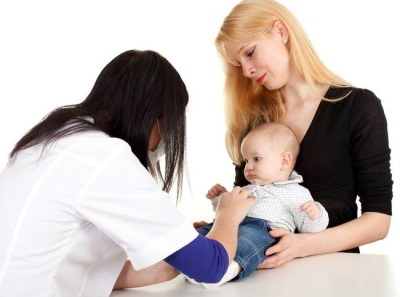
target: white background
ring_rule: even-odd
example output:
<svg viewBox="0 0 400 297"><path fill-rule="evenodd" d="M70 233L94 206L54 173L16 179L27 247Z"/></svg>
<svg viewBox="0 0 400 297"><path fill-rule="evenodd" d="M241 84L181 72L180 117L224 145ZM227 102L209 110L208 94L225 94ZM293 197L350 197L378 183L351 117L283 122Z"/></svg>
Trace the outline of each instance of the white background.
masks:
<svg viewBox="0 0 400 297"><path fill-rule="evenodd" d="M1 1L0 8L0 170L6 162L8 154L18 139L51 110L59 106L81 102L88 94L102 68L114 57L128 49L151 49L159 52L174 65L185 81L190 94L190 101L187 114L188 122L188 180L186 178L183 201L178 208L193 220L211 220L214 214L204 194L216 181L230 188L235 172L224 147L224 116L222 106L223 73L214 45L214 39L224 18L238 1L229 0L109 1L31 1L18 1ZM399 265L398 246L400 204L397 200L400 150L398 132L394 131L400 127L398 107L400 76L398 29L400 24L396 1L388 0L362 2L343 0L330 1L294 0L280 1L295 14L305 29L325 64L354 85L370 89L381 99L388 119L394 183L393 217L390 233L385 240L362 247L362 253L390 254Z"/></svg>

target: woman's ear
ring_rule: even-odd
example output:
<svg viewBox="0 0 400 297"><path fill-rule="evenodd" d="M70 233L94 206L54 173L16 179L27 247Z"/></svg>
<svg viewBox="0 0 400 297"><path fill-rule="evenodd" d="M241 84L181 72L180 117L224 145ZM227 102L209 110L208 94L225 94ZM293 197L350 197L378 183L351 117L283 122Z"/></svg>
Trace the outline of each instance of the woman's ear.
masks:
<svg viewBox="0 0 400 297"><path fill-rule="evenodd" d="M293 160L292 155L290 152L284 152L281 156L281 170L283 171L291 168Z"/></svg>
<svg viewBox="0 0 400 297"><path fill-rule="evenodd" d="M275 20L274 27L277 33L279 33L282 40L284 44L286 44L289 38L289 33L287 28L284 22L280 20L276 21Z"/></svg>

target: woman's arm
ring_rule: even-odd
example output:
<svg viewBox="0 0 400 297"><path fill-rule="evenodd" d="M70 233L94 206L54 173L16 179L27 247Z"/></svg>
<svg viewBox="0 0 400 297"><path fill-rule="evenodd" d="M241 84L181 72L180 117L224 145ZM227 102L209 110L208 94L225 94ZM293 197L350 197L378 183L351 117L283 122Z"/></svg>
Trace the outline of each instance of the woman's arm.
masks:
<svg viewBox="0 0 400 297"><path fill-rule="evenodd" d="M270 232L271 236L276 237L281 237L280 241L275 245L269 248L266 252L267 258L258 268L275 268L279 267L295 258L341 251L346 250L386 238L390 226L391 216L384 214L371 212L367 212L362 214L359 218L335 227L327 229L318 233L308 233L296 234L290 233L286 230L278 229Z"/></svg>
<svg viewBox="0 0 400 297"><path fill-rule="evenodd" d="M259 266L265 268L273 268L278 267L295 258L346 250L386 238L391 221L392 179L390 165L390 152L387 129L387 123L381 102L371 91L362 89L353 89L352 94L342 101L343 105L330 105L332 106L341 107L340 112L344 117L338 120L335 116L336 123L346 123L340 126L338 131L348 131L351 147L351 163L354 180L354 190L360 199L362 213L360 217L315 234L284 234L283 230L276 230L270 234L281 238L280 242L275 246L267 250L267 255L271 255ZM310 162L305 162L302 167L305 171L310 170ZM320 171L329 172L321 168L321 164L314 163L315 168L320 167ZM321 180L315 179L311 183L318 184ZM340 110L331 109L332 115ZM329 161L329 155L324 154L324 158ZM333 166L343 167L342 163ZM305 181L312 181L305 177ZM328 189L330 185L323 185ZM344 172L337 170L340 174Z"/></svg>
<svg viewBox="0 0 400 297"><path fill-rule="evenodd" d="M218 282L226 272L230 262L232 261L236 252L238 227L246 215L250 207L255 203L255 199L249 197L251 191L237 187L230 193L224 193L221 198L217 208L216 215L213 226L207 237L200 235L194 240L171 255L166 258L165 261L187 276L199 282L214 283Z"/></svg>
<svg viewBox="0 0 400 297"><path fill-rule="evenodd" d="M114 286L114 289L120 289L129 288L140 287L163 282L170 280L176 277L179 273L178 271L164 261L161 261L147 268L136 271L133 267L129 259L125 264Z"/></svg>
<svg viewBox="0 0 400 297"><path fill-rule="evenodd" d="M255 199L249 197L251 191L237 187L230 193L226 193L221 196L212 230L207 235L208 239L201 235L191 242L165 259L167 263L161 262L140 271L135 271L130 262L126 263L113 289L143 286L157 283L169 280L173 278L178 274L178 270L187 276L201 282L207 282L211 283L219 281L225 273L236 252L238 226L246 215L251 206L255 203Z"/></svg>
<svg viewBox="0 0 400 297"><path fill-rule="evenodd" d="M250 191L236 186L230 193L226 192L220 197L216 212L215 220L212 228L207 237L215 240L222 244L228 253L229 263L233 260L236 252L238 227L247 214L250 208L256 201L254 198L250 198Z"/></svg>

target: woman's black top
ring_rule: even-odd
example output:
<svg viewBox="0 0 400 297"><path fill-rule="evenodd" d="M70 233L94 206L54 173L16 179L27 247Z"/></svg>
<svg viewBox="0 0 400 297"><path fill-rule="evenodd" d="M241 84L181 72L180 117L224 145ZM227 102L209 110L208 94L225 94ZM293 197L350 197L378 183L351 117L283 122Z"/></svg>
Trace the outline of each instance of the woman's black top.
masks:
<svg viewBox="0 0 400 297"><path fill-rule="evenodd" d="M370 90L355 88L337 88L331 87L324 97L332 99L339 98L347 93L352 92L345 98L336 102L321 101L314 117L300 145L300 152L294 169L303 176L304 181L302 185L309 189L314 199L322 204L328 212L330 221L328 228L342 224L356 218L358 211L356 201L358 195L360 200L361 212L377 212L392 215L392 178L390 166L390 152L386 119L380 100ZM244 164L236 167L235 185L242 186L248 184L243 172ZM358 248L347 251L350 252L359 252Z"/></svg>

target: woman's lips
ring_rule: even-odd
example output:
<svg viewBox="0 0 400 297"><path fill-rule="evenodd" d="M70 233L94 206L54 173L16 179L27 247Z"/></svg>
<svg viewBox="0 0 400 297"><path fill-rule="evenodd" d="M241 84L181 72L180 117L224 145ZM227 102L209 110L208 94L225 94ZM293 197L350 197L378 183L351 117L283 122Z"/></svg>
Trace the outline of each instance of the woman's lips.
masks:
<svg viewBox="0 0 400 297"><path fill-rule="evenodd" d="M262 84L263 81L266 75L266 74L265 72L262 76L257 79L257 82L260 84Z"/></svg>

